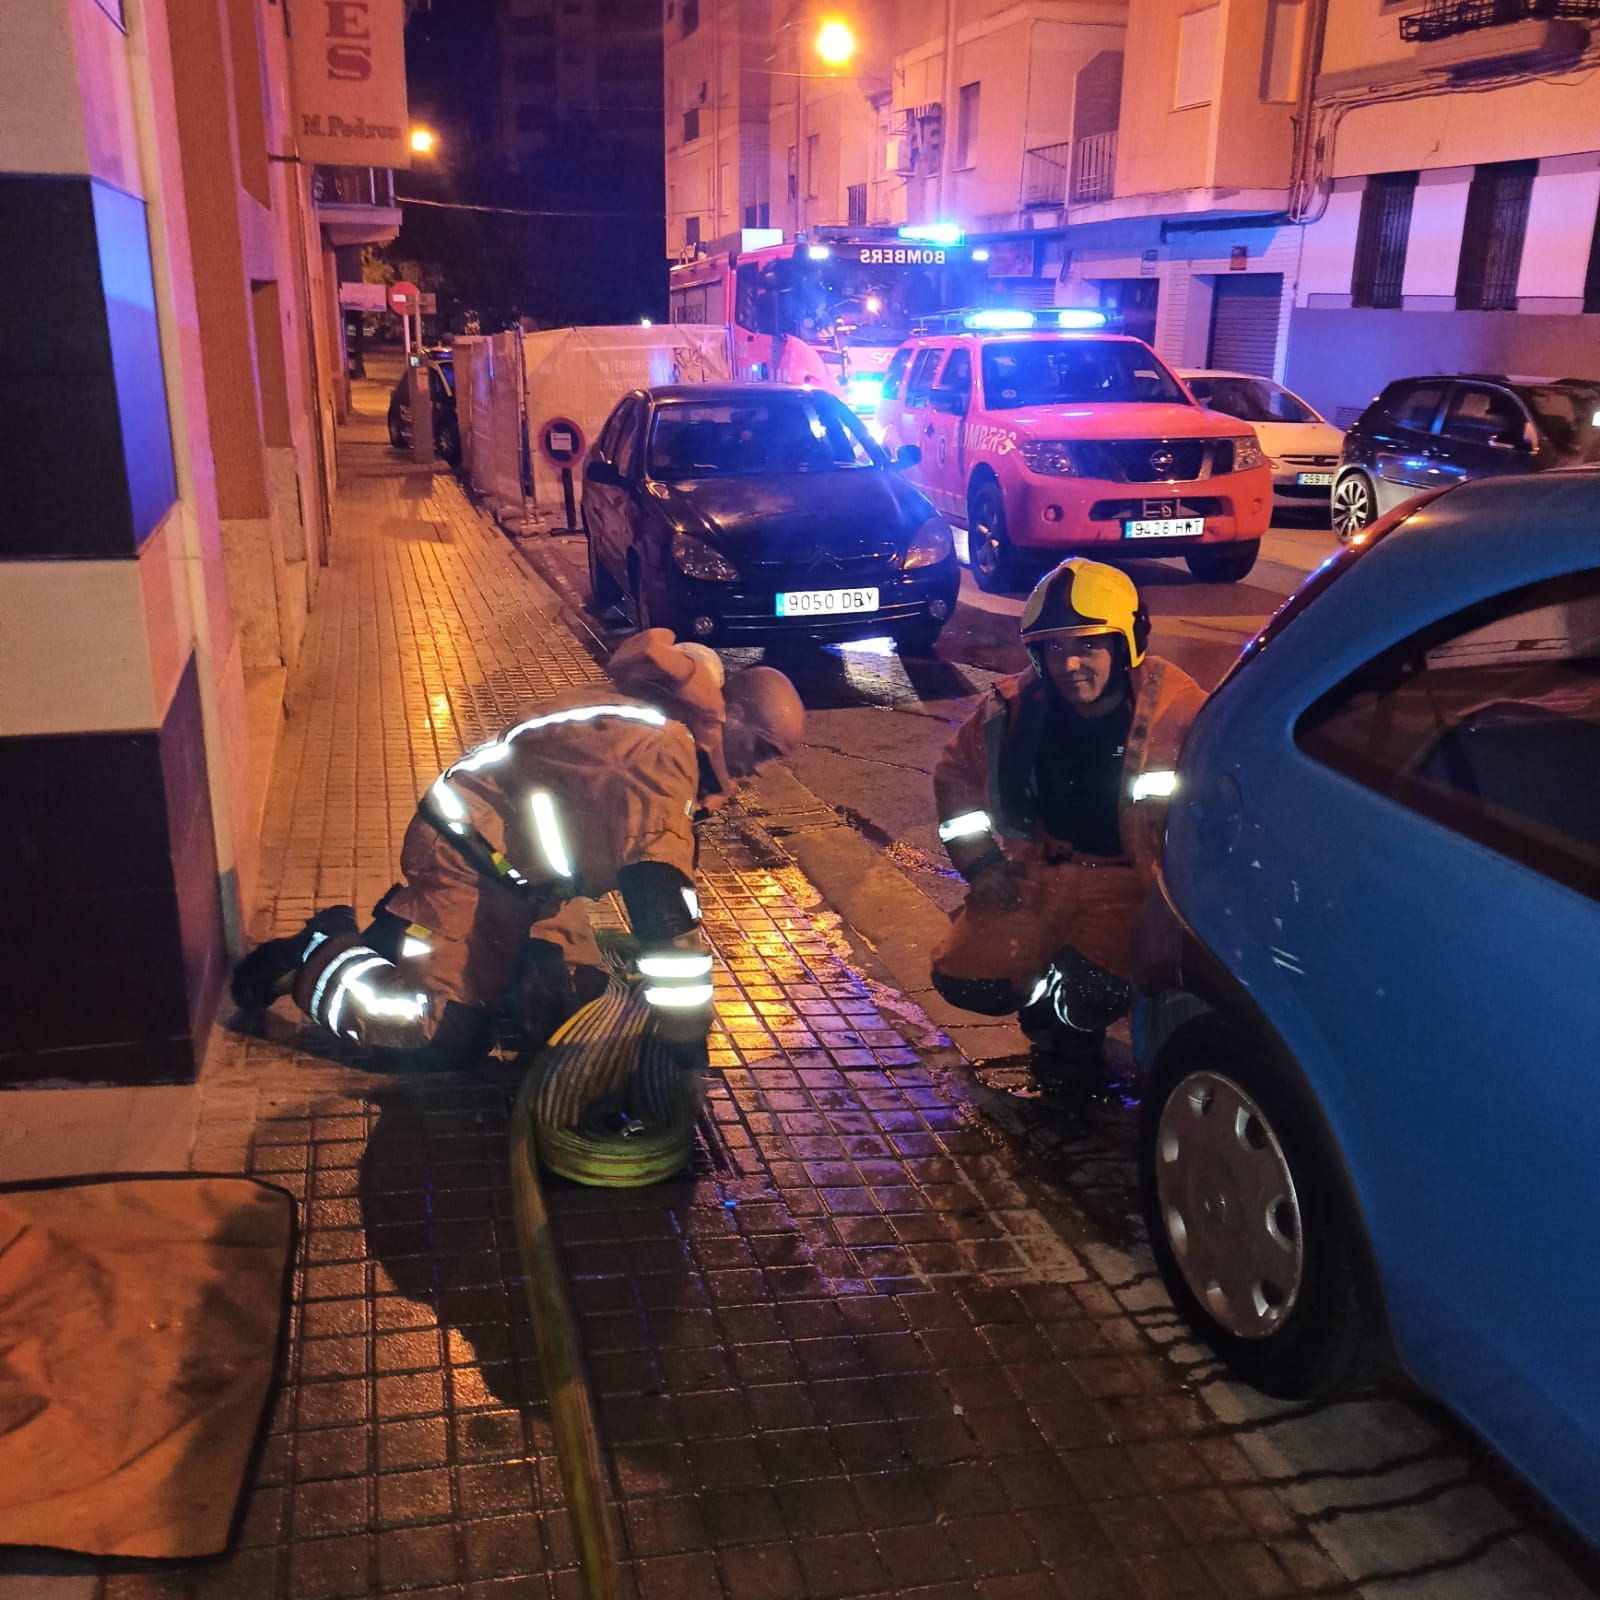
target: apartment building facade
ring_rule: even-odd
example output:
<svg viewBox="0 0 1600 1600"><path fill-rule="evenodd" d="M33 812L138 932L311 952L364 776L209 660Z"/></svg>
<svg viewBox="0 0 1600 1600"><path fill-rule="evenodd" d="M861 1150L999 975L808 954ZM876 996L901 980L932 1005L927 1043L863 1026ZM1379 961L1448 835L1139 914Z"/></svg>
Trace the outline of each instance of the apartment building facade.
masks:
<svg viewBox="0 0 1600 1600"><path fill-rule="evenodd" d="M0 856L8 998L0 1051L0 1081L176 1081L197 1072L229 959L255 891L264 778L327 546L335 465L330 430L344 382L334 249L397 229L387 173L304 160L328 107L290 95L289 36L282 0L38 0L0 8L0 244L10 301L3 474L10 502L0 545L0 780L8 799ZM355 49L400 51L401 0L367 0L340 13L357 36L324 44ZM365 125L354 136L363 152L404 145L403 74L387 140ZM324 11L299 1L306 45Z"/></svg>
<svg viewBox="0 0 1600 1600"><path fill-rule="evenodd" d="M829 76L805 55L821 12L803 9L770 22L766 58L779 73L769 94L767 188L771 224L793 232L823 224L955 221L988 247L991 298L1000 303L1109 306L1175 364L1237 367L1291 380L1332 413L1348 416L1401 368L1589 374L1596 356L1595 214L1600 175L1600 77L1593 76L1600 0L910 0L849 12L860 47L849 71ZM742 188L702 239L731 231L756 191ZM668 219L668 255L692 249L682 205ZM695 145L670 146L667 182L680 184Z"/></svg>
<svg viewBox="0 0 1600 1600"><path fill-rule="evenodd" d="M556 142L561 130L577 125L621 160L654 163L660 160L660 109L662 101L662 56L656 0L496 0L495 21L498 49L501 153L512 162L536 160Z"/></svg>

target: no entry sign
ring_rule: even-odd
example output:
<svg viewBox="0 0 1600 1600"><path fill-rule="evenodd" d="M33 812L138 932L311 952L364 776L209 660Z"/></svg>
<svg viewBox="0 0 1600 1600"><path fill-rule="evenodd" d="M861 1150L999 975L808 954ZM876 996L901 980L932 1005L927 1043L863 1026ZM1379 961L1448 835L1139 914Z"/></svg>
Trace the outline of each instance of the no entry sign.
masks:
<svg viewBox="0 0 1600 1600"><path fill-rule="evenodd" d="M541 452L552 465L559 468L570 467L583 456L587 442L580 427L568 419L559 417L548 420L540 430L539 445Z"/></svg>
<svg viewBox="0 0 1600 1600"><path fill-rule="evenodd" d="M420 292L415 284L405 281L395 281L388 286L387 296L389 308L395 313L404 315L419 308Z"/></svg>

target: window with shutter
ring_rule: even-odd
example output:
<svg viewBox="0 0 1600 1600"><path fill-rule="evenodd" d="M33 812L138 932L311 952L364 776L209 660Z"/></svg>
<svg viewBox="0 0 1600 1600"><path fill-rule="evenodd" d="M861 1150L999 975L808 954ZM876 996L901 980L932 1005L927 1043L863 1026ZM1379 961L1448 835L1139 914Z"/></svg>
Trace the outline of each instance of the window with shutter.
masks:
<svg viewBox="0 0 1600 1600"><path fill-rule="evenodd" d="M1536 160L1478 165L1470 187L1464 224L1456 297L1457 309L1516 310L1517 289L1532 183L1537 170Z"/></svg>
<svg viewBox="0 0 1600 1600"><path fill-rule="evenodd" d="M1392 309L1401 307L1403 281L1413 200L1418 180L1418 172L1401 172L1370 175L1363 194L1351 290L1352 306Z"/></svg>

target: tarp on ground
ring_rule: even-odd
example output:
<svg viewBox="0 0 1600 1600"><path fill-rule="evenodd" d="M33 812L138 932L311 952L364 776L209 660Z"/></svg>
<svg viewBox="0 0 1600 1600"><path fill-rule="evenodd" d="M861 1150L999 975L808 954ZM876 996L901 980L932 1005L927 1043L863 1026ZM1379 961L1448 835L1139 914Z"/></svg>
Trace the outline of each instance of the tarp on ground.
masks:
<svg viewBox="0 0 1600 1600"><path fill-rule="evenodd" d="M629 390L666 384L725 381L729 376L728 329L712 325L672 324L648 327L636 325L574 327L523 334L523 363L526 385L527 434L535 497L539 510L560 513L564 507L560 475L539 452L539 440L546 424L557 419L578 424L586 446L593 444L609 413Z"/></svg>
<svg viewBox="0 0 1600 1600"><path fill-rule="evenodd" d="M283 1189L234 1177L119 1178L0 1192L0 1544L55 1547L104 1556L194 1559L224 1550L272 1381L285 1317L295 1204Z"/></svg>
<svg viewBox="0 0 1600 1600"><path fill-rule="evenodd" d="M457 412L465 471L473 487L500 521L516 526L522 519L521 335L515 331L456 341L455 350Z"/></svg>

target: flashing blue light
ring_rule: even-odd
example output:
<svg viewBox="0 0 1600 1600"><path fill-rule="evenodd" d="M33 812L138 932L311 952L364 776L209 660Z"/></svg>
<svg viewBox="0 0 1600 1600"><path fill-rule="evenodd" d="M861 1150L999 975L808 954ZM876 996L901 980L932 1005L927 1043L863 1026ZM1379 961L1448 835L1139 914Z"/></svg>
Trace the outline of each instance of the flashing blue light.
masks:
<svg viewBox="0 0 1600 1600"><path fill-rule="evenodd" d="M992 308L973 312L964 319L964 326L975 331L1016 331L1029 330L1035 327L1035 317L1032 311L1018 309Z"/></svg>
<svg viewBox="0 0 1600 1600"><path fill-rule="evenodd" d="M1096 330L1105 328L1109 320L1103 311L1086 308L1063 308L1057 314L1058 327L1067 330Z"/></svg>
<svg viewBox="0 0 1600 1600"><path fill-rule="evenodd" d="M813 244L808 246L807 253L809 260L820 261L829 259L831 255L831 249L826 245Z"/></svg>
<svg viewBox="0 0 1600 1600"><path fill-rule="evenodd" d="M944 246L960 246L965 240L964 230L958 224L942 223L906 224L898 227L896 236L905 241Z"/></svg>
<svg viewBox="0 0 1600 1600"><path fill-rule="evenodd" d="M881 398L884 379L881 375L857 375L850 379L848 391L851 405L856 408L870 410L875 408Z"/></svg>

